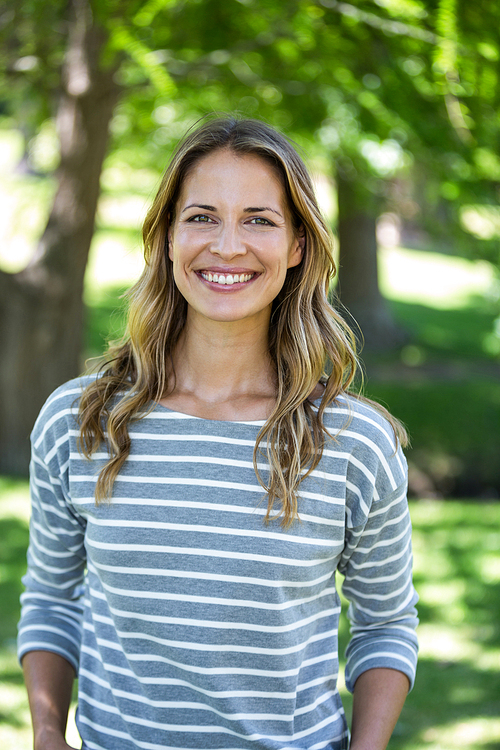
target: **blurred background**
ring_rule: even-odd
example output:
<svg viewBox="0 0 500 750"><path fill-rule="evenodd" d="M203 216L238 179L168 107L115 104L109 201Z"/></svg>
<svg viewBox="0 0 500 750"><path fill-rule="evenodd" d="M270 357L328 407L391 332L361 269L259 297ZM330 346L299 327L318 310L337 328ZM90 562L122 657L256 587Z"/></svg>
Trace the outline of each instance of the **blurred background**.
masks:
<svg viewBox="0 0 500 750"><path fill-rule="evenodd" d="M176 141L206 112L233 112L265 119L296 141L314 176L318 198L337 236L338 275L334 289L364 334L365 394L381 401L408 426L411 511L414 524L416 583L421 595L421 664L417 682L391 742L390 748L500 748L500 204L500 8L496 0L468 3L457 0L366 0L347 2L332 0L93 0L4 0L0 12L0 553L2 612L0 619L0 747L27 750L32 746L27 703L14 649L21 576L24 572L29 512L27 481L30 429L43 402L53 389L78 373L123 331L125 306L122 295L142 270L141 223Z"/></svg>

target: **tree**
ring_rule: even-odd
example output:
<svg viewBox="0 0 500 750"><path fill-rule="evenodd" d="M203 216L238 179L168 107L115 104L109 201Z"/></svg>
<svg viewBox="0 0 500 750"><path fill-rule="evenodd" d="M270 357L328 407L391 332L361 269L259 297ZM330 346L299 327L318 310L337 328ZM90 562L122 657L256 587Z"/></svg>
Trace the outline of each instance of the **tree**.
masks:
<svg viewBox="0 0 500 750"><path fill-rule="evenodd" d="M34 256L28 266L19 273L10 274L0 271L0 348L2 352L0 372L0 472L26 473L29 452L28 436L43 401L57 385L78 373L81 363L83 305L82 296L84 275L93 228L99 190L100 173L107 146L109 123L119 92L113 77L115 67L98 65L106 39L104 31L94 22L87 0L74 0L63 69L61 93L57 112L60 138L60 164L58 170L58 187L46 227Z"/></svg>

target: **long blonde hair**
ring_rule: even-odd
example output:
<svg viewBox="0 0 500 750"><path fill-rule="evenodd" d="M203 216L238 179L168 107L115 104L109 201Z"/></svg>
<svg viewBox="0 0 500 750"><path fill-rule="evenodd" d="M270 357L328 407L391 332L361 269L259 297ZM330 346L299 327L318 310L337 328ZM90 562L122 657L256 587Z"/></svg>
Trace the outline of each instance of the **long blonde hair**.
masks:
<svg viewBox="0 0 500 750"><path fill-rule="evenodd" d="M104 441L108 445L109 459L97 477L96 503L111 497L115 480L130 451L129 422L142 416L167 394L172 374L172 358L186 320L187 304L174 283L172 263L168 256L167 236L183 181L202 157L219 149L229 149L239 155L257 155L273 167L283 187L295 232L305 232L305 248L300 264L288 270L284 285L273 305L269 334L269 350L275 369L277 388L275 407L257 437L254 452L254 467L259 481L269 496L266 520L278 516L285 528L298 516L298 488L301 481L319 464L325 440L331 437L323 422L324 409L351 386L357 367L356 343L353 332L328 300L330 282L336 272L332 255L333 237L320 212L308 172L302 160L286 138L260 121L229 117L207 120L180 143L169 164L143 226L145 267L141 277L129 293L129 314L126 332L120 344L110 348L99 375L85 390L79 403L80 448L88 459ZM318 410L313 408L308 398L320 381L324 383L324 392ZM266 455L269 466L269 477L266 484L256 465L260 454ZM402 427L386 413L399 439L404 442L405 436ZM278 513L273 511L276 502L279 506Z"/></svg>

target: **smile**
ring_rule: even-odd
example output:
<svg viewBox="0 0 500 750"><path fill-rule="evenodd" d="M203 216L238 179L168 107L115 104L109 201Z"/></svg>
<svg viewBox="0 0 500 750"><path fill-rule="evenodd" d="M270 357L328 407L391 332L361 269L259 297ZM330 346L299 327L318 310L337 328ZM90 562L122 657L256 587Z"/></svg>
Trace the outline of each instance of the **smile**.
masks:
<svg viewBox="0 0 500 750"><path fill-rule="evenodd" d="M244 283L250 281L255 275L255 273L229 274L215 273L200 271L200 275L207 281L223 285L232 285L238 283Z"/></svg>

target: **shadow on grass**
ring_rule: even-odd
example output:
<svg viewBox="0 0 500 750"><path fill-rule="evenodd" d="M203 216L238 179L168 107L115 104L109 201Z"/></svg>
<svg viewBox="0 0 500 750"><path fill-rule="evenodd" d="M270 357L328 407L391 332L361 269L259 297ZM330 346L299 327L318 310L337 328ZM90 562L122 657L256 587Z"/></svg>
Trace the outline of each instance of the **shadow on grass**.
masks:
<svg viewBox="0 0 500 750"><path fill-rule="evenodd" d="M421 657L419 662L416 686L408 698L390 744L391 750L399 750L415 746L444 747L454 746L453 736L461 732L467 723L475 724L480 721L497 719L499 714L500 676L493 670L488 673L468 663L437 662L437 660ZM479 737L477 746L473 740L459 745L465 747L498 748L499 744L495 742L485 744Z"/></svg>
<svg viewBox="0 0 500 750"><path fill-rule="evenodd" d="M391 300L390 305L396 319L409 331L414 343L423 347L423 356L436 357L471 358L493 360L496 354L490 351L487 342L493 331L494 322L499 313L498 304L483 299L472 301L469 306L456 309L438 309L420 304Z"/></svg>
<svg viewBox="0 0 500 750"><path fill-rule="evenodd" d="M423 492L416 487L413 494L420 496L427 494L430 488L439 496L472 497L490 499L500 497L500 389L497 381L472 379L456 382L421 380L416 376L414 381L390 382L369 381L365 390L367 395L386 405L392 413L407 426L411 439L411 448L406 451L408 459L429 481Z"/></svg>

